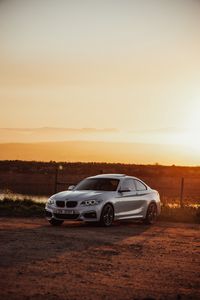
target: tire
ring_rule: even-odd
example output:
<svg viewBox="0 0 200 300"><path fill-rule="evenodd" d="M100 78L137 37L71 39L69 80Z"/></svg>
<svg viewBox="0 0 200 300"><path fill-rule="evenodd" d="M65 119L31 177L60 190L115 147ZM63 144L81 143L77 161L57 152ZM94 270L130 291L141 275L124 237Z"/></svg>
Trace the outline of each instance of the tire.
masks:
<svg viewBox="0 0 200 300"><path fill-rule="evenodd" d="M157 207L155 203L150 203L148 207L145 219L144 218L144 223L148 225L151 225L155 223L157 218Z"/></svg>
<svg viewBox="0 0 200 300"><path fill-rule="evenodd" d="M59 226L63 224L61 223L65 222L61 220L57 220L53 218L50 220L49 219L49 223L54 226Z"/></svg>
<svg viewBox="0 0 200 300"><path fill-rule="evenodd" d="M114 210L112 205L110 204L106 204L103 208L101 213L100 224L101 226L108 227L112 225L114 218Z"/></svg>

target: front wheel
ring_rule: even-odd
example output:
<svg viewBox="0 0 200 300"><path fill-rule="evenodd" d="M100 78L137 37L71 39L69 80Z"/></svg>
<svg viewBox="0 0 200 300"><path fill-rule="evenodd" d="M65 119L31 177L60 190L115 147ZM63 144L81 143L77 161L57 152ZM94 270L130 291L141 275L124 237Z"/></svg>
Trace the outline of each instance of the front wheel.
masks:
<svg viewBox="0 0 200 300"><path fill-rule="evenodd" d="M146 218L144 219L144 223L150 225L155 223L157 218L157 207L155 203L151 203L148 208L147 211Z"/></svg>
<svg viewBox="0 0 200 300"><path fill-rule="evenodd" d="M101 225L107 227L111 226L114 219L114 210L111 204L106 204L103 208L101 215L100 222Z"/></svg>
<svg viewBox="0 0 200 300"><path fill-rule="evenodd" d="M63 224L61 223L65 222L61 220L57 220L53 218L50 220L49 219L49 223L54 226L59 226Z"/></svg>

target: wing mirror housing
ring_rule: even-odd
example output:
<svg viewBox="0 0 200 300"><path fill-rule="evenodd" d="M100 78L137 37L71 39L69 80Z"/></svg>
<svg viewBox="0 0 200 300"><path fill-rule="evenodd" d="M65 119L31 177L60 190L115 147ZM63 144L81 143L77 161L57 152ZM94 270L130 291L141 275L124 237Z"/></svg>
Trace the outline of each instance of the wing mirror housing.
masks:
<svg viewBox="0 0 200 300"><path fill-rule="evenodd" d="M75 187L75 185L70 185L68 188L69 191L73 190Z"/></svg>

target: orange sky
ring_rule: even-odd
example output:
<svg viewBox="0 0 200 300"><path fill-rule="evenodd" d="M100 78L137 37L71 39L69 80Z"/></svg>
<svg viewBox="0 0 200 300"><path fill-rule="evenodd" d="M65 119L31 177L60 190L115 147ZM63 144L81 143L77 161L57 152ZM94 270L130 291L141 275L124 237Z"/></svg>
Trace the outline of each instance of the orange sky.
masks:
<svg viewBox="0 0 200 300"><path fill-rule="evenodd" d="M192 0L162 1L158 0L124 1L79 1L50 1L10 0L12 1L0 1L0 129L0 142L29 142L77 140L140 143L170 145L191 148L191 159L187 156L185 164L200 164L200 144L199 140L200 122L199 114L200 110L200 37L199 33L200 23L200 2ZM171 159L174 163L178 162L178 156Z"/></svg>

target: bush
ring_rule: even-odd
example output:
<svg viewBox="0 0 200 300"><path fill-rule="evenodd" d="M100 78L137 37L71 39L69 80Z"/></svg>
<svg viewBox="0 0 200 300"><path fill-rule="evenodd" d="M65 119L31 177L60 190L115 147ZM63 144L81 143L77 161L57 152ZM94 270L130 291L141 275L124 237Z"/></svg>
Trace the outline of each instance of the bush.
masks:
<svg viewBox="0 0 200 300"><path fill-rule="evenodd" d="M164 221L182 222L193 223L200 223L200 207L182 207L184 208L178 207L169 207L166 206L162 207L161 215L159 216L159 220Z"/></svg>
<svg viewBox="0 0 200 300"><path fill-rule="evenodd" d="M30 199L26 199L20 200L21 199L13 200L8 198L4 198L0 203L0 217L44 217L44 211L45 205L44 203L36 202ZM190 223L200 223L200 207L183 207L185 208L175 207L163 206L159 218L160 221L185 222Z"/></svg>
<svg viewBox="0 0 200 300"><path fill-rule="evenodd" d="M4 198L1 202L0 200L0 216L3 217L13 216L14 217L43 217L44 215L44 210L45 204L43 203L39 203L35 202L30 199L25 199L21 200L17 199L18 200L13 200L8 198Z"/></svg>

